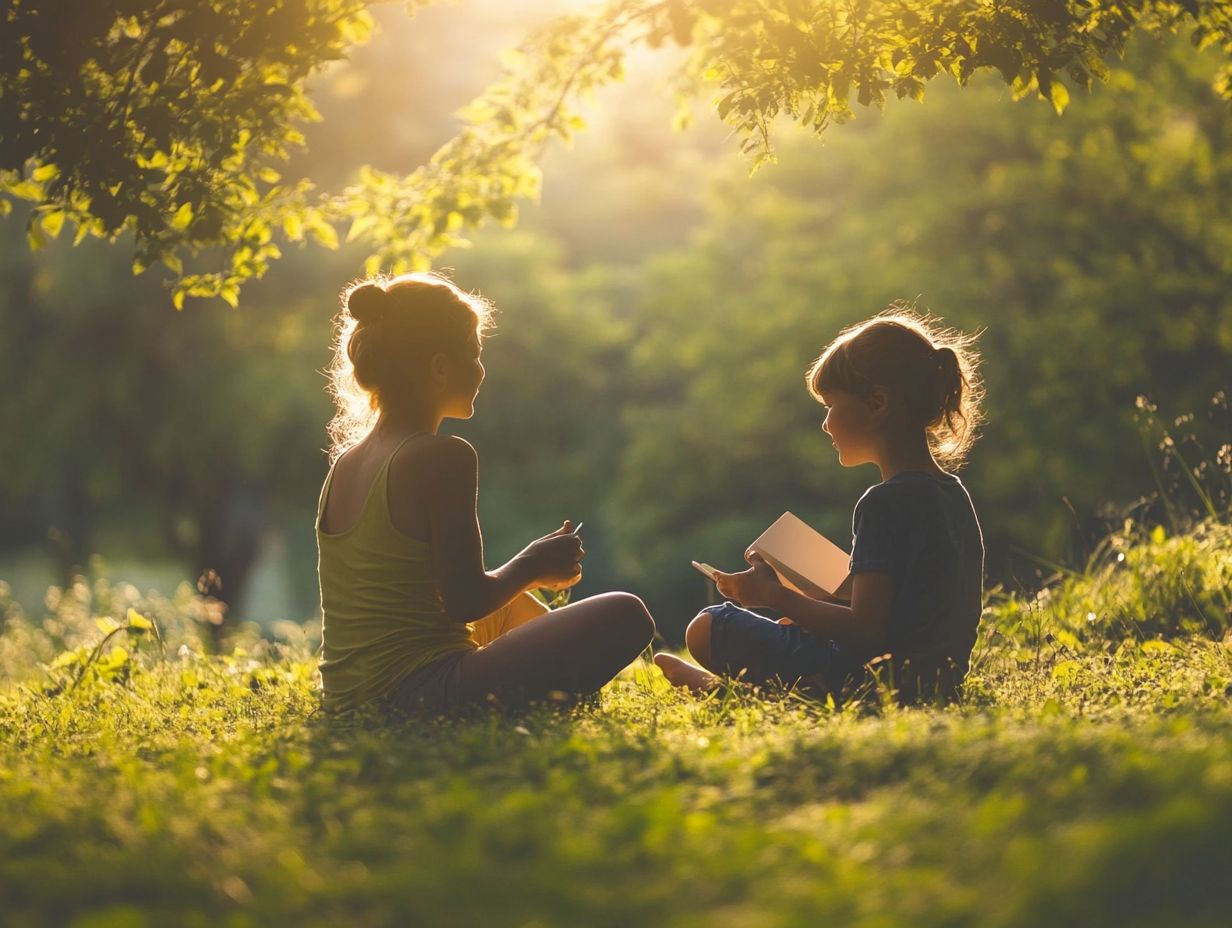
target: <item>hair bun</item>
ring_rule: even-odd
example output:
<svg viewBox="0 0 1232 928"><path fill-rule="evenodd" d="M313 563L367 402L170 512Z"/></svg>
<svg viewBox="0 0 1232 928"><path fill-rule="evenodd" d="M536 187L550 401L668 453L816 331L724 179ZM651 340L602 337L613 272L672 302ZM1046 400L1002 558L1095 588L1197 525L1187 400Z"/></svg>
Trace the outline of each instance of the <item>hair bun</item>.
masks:
<svg viewBox="0 0 1232 928"><path fill-rule="evenodd" d="M384 288L373 282L367 282L357 287L348 294L346 304L349 312L359 323L371 323L385 314L389 301L389 296Z"/></svg>

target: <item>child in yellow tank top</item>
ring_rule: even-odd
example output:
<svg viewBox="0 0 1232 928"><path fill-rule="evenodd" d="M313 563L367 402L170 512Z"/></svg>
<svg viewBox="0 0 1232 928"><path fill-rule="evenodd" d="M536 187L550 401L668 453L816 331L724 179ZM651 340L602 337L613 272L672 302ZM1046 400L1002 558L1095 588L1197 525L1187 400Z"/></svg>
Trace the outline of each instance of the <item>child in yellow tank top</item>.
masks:
<svg viewBox="0 0 1232 928"><path fill-rule="evenodd" d="M321 491L316 522L323 617L322 684L325 705L342 710L374 702L412 712L448 712L493 698L506 702L596 691L647 646L655 627L640 599L625 593L601 594L549 612L528 593L534 588L563 589L581 579L582 540L567 520L557 531L533 541L508 563L488 571L476 514L477 455L463 439L437 434L444 418L469 419L483 379L482 341L491 306L439 276L423 274L371 279L349 287L336 322L335 357L329 375L339 411L331 425L333 463Z"/></svg>

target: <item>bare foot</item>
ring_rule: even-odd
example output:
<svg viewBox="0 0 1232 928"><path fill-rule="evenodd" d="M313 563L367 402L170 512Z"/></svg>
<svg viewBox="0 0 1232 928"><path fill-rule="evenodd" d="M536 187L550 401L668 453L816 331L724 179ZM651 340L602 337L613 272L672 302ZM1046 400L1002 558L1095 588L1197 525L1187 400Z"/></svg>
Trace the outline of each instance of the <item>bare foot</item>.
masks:
<svg viewBox="0 0 1232 928"><path fill-rule="evenodd" d="M672 685L678 687L686 687L694 692L704 692L714 688L719 682L717 677L705 670L666 652L659 652L653 658L654 662L661 670Z"/></svg>

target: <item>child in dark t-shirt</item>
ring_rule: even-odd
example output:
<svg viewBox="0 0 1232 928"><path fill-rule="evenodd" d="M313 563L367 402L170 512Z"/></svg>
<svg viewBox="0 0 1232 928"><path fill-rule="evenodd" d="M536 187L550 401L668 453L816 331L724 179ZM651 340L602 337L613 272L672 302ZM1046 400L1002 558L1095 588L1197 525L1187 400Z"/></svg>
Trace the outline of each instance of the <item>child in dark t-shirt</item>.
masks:
<svg viewBox="0 0 1232 928"><path fill-rule="evenodd" d="M905 701L936 696L950 698L966 673L982 606L983 547L981 530L967 490L956 476L915 471L904 471L868 489L857 504L853 518L852 575L881 572L894 578L885 650L894 656L890 678Z"/></svg>
<svg viewBox="0 0 1232 928"><path fill-rule="evenodd" d="M981 529L963 482L942 467L957 468L974 440L983 396L973 339L899 306L873 318L843 331L812 366L806 378L811 395L829 408L822 427L832 440L844 467L876 463L883 480L867 490L854 508L851 575L833 596L807 597L783 586L772 569L753 553L746 572L716 575L717 588L731 601L704 610L688 625L685 642L700 668L664 652L654 659L672 683L700 690L714 685L720 673L753 682L814 683L837 695L862 679L871 663L904 703L954 699L967 669L982 606L983 548ZM785 616L775 622L749 610L765 607Z"/></svg>

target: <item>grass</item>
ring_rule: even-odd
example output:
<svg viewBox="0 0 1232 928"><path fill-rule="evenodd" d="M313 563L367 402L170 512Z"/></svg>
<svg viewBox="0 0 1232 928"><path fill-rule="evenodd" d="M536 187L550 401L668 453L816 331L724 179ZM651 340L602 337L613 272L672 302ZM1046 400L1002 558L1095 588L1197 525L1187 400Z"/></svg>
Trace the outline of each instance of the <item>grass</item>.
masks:
<svg viewBox="0 0 1232 928"><path fill-rule="evenodd" d="M974 659L967 704L953 709L829 708L787 694L736 692L699 700L670 689L655 669L639 662L608 687L598 705L428 723L326 718L318 712L310 646L302 631L288 625L281 644L247 637L225 656L202 652L209 607L187 591L153 602L106 580L51 592L46 621L34 624L13 613L0 648L0 897L7 926L268 925L898 925L1225 925L1232 906L1232 711L1232 641L1217 607L1228 587L1203 587L1187 564L1218 580L1232 570L1232 545L1225 527L1207 525L1180 537L1143 536L1040 597L1006 597L990 606ZM1099 603L1117 603L1117 620L1089 622Z"/></svg>
<svg viewBox="0 0 1232 928"><path fill-rule="evenodd" d="M789 699L733 698L724 705L681 698L638 671L615 685L598 708L432 725L390 725L371 719L342 724L310 719L314 701L302 659L183 661L137 677L131 687L108 685L52 700L19 699L3 706L0 869L7 924L610 924L795 924L827 917L843 924L1225 924L1232 894L1225 879L1232 812L1232 719L1225 709L1232 659L1223 643L1188 642L1171 652L1126 656L1121 689L1131 694L1182 675L1167 709L1146 698L1093 705L1077 680L1065 685L1049 673L1042 703L945 711L828 714Z"/></svg>
<svg viewBox="0 0 1232 928"><path fill-rule="evenodd" d="M889 699L835 709L788 694L732 688L700 700L675 690L643 659L627 670L591 705L507 714L489 711L458 721L408 722L367 714L332 719L319 712L312 644L302 627L282 622L276 642L241 629L222 654L211 652L218 606L186 586L164 598L100 578L49 591L43 620L28 621L0 585L0 920L7 928L185 926L733 926L1225 926L1232 906L1232 540L1232 445L1220 445L1212 467L1194 466L1145 400L1138 405L1163 455L1158 487L1167 527L1128 521L1096 547L1080 570L1063 569L1037 594L993 592L983 618L962 707L899 710ZM1182 517L1182 492L1203 521Z"/></svg>

